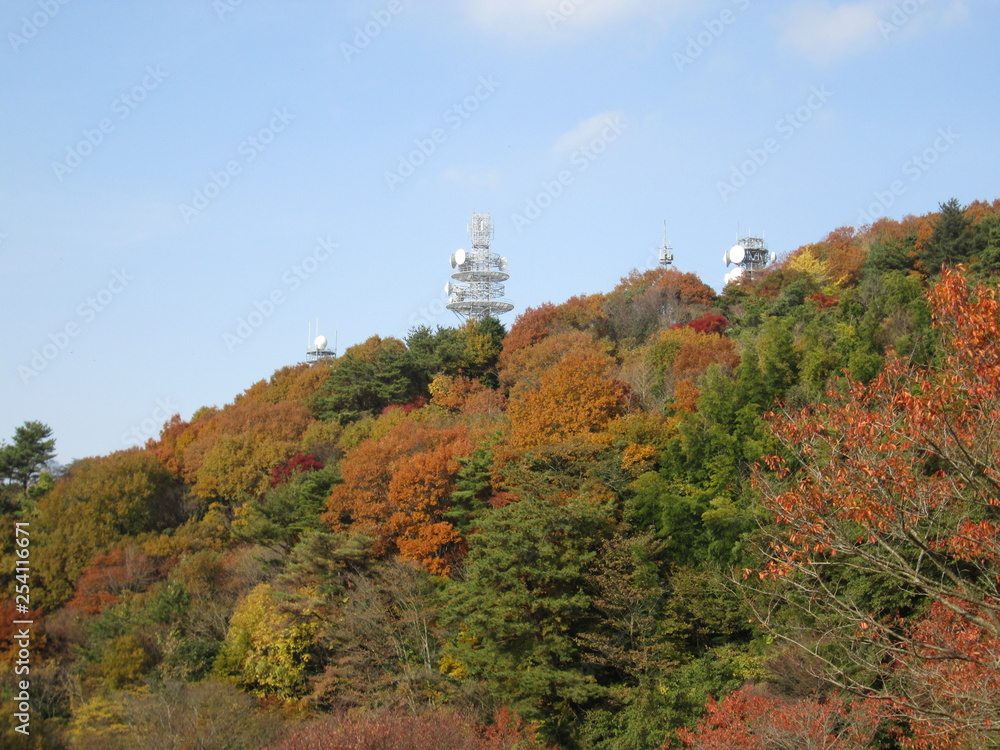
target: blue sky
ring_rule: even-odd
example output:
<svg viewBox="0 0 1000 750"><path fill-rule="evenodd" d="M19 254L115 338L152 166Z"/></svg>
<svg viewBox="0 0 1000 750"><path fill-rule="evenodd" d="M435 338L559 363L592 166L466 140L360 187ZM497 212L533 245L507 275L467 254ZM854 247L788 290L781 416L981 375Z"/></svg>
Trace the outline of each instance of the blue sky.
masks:
<svg viewBox="0 0 1000 750"><path fill-rule="evenodd" d="M9 438L24 420L40 420L53 427L60 461L111 452L153 436L168 415L226 403L255 381L303 358L310 320L343 349L372 335L401 336L415 324L454 325L455 317L443 308L450 252L468 246L467 221L474 211L490 211L495 223L494 250L509 257L508 297L517 304L507 324L525 307L609 289L632 269L654 266L665 219L678 266L720 289L726 269L721 258L740 228L764 233L773 252L786 253L840 226L931 211L947 198L995 200L1000 165L998 0L427 0L169 0L7 0L0 8L0 359L0 436Z"/></svg>

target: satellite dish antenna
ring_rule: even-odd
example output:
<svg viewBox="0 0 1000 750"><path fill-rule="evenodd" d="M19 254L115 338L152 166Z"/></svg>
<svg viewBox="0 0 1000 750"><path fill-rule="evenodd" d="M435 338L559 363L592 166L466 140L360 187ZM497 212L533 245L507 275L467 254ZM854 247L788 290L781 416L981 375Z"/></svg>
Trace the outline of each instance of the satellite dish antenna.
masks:
<svg viewBox="0 0 1000 750"><path fill-rule="evenodd" d="M452 293L454 288L452 283L449 281L445 283L444 291L445 295L450 297Z"/></svg>
<svg viewBox="0 0 1000 750"><path fill-rule="evenodd" d="M320 335L315 338L314 343L315 349L321 351L326 349L328 344L328 340L324 335Z"/></svg>
<svg viewBox="0 0 1000 750"><path fill-rule="evenodd" d="M740 244L734 244L728 252L728 256L731 262L738 265L742 263L746 256L745 248Z"/></svg>
<svg viewBox="0 0 1000 750"><path fill-rule="evenodd" d="M511 311L515 305L504 298L504 282L510 278L506 272L507 258L499 256L490 249L493 233L493 223L489 213L474 213L468 225L471 243L469 249L458 249L451 256L453 283L445 285L445 293L450 297L446 307L460 317L470 320L479 320Z"/></svg>
<svg viewBox="0 0 1000 750"><path fill-rule="evenodd" d="M724 254L723 260L727 266L731 265L730 255L729 254L729 250L727 250Z"/></svg>

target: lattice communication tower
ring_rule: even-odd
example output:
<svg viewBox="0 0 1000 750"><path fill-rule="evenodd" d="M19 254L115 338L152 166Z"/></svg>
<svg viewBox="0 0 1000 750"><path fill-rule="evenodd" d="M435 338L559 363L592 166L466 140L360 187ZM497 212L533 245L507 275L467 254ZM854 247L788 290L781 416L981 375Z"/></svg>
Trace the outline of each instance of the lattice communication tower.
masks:
<svg viewBox="0 0 1000 750"><path fill-rule="evenodd" d="M748 236L740 239L724 254L724 260L727 266L735 266L725 275L725 282L728 283L741 277L745 272L752 280L754 272L763 268L774 259L768 249L763 238Z"/></svg>
<svg viewBox="0 0 1000 750"><path fill-rule="evenodd" d="M471 241L470 251L459 249L452 254L450 260L454 272L451 277L456 283L449 281L444 288L449 300L446 307L461 317L479 320L511 311L515 306L504 298L505 291L503 283L511 277L506 272L508 258L500 256L490 250L493 234L493 226L490 214L474 213L470 222L469 229Z"/></svg>

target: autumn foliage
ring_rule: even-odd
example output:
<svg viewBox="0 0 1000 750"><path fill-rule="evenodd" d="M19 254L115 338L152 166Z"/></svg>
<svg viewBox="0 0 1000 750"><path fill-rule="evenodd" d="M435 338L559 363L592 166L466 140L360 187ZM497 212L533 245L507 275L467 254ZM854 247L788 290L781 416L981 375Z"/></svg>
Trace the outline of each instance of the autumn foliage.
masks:
<svg viewBox="0 0 1000 750"><path fill-rule="evenodd" d="M930 296L942 352L940 366L913 369L900 357L890 357L883 372L869 384L848 382L844 390L830 393L828 403L773 420L773 429L789 453L769 459L775 475L759 477L766 504L786 532L775 537L766 551L771 560L763 575L781 581L794 596L821 597L828 621L850 628L856 647L845 641L837 651L881 677L878 684L859 683L846 667L836 678L846 686L886 698L915 728L915 735L936 747L957 747L967 733L994 734L1000 726L1000 517L1000 307L993 290L982 286L970 288L960 271L945 271ZM893 585L899 605L878 607L872 598L857 596L861 582L868 586Z"/></svg>
<svg viewBox="0 0 1000 750"><path fill-rule="evenodd" d="M270 480L270 487L275 487L291 478L295 474L322 469L324 464L315 456L298 452L284 463L272 469Z"/></svg>
<svg viewBox="0 0 1000 750"><path fill-rule="evenodd" d="M457 327L419 325L401 338L371 337L322 362L285 366L225 404L173 417L147 446L57 465L48 462L47 427L0 447L0 578L8 593L0 612L0 660L13 672L20 615L34 621L31 645L32 742L45 748L229 747L476 750L709 748L943 750L1000 744L1000 305L1000 200L963 207L953 199L931 214L835 230L717 293L693 274L659 267L633 271L608 290L526 309L510 329L492 316ZM30 588L30 610L16 613L13 592ZM27 539L18 528L30 528L30 571L19 573ZM22 741L10 726L0 732L0 747ZM8 679L0 697L12 706L14 681Z"/></svg>
<svg viewBox="0 0 1000 750"><path fill-rule="evenodd" d="M512 394L508 409L511 425L511 443L515 448L522 449L578 438L587 441L600 441L604 430L612 419L623 412L627 387L612 375L610 358L594 353L581 352L566 355L539 377L537 387L518 390Z"/></svg>
<svg viewBox="0 0 1000 750"><path fill-rule="evenodd" d="M303 730L273 746L272 750L445 750L545 750L535 742L534 730L505 709L501 709L494 724L480 728L454 711L439 710L418 715L397 711L357 718L348 717L338 721L327 721Z"/></svg>
<svg viewBox="0 0 1000 750"><path fill-rule="evenodd" d="M344 529L373 538L375 553L381 555L397 552L405 559L419 562L432 572L447 573L461 539L457 530L443 517L459 466L457 459L471 452L468 430L463 424L443 425L404 418L384 436L363 442L346 455L340 467L344 482L335 487L328 501L327 521L336 529Z"/></svg>
<svg viewBox="0 0 1000 750"><path fill-rule="evenodd" d="M162 574L162 562L150 558L134 545L115 548L104 554L98 555L78 578L74 597L66 604L69 608L88 615L99 614L107 607L119 601L126 591L139 592L143 591Z"/></svg>
<svg viewBox="0 0 1000 750"><path fill-rule="evenodd" d="M747 689L742 689L729 694L720 702L710 699L706 707L706 716L695 729L679 729L678 735L685 747L700 750L770 750L774 748L794 748L798 750L863 750L870 747L873 738L883 720L879 706L873 701L848 701L834 695L813 698L793 699L764 696Z"/></svg>

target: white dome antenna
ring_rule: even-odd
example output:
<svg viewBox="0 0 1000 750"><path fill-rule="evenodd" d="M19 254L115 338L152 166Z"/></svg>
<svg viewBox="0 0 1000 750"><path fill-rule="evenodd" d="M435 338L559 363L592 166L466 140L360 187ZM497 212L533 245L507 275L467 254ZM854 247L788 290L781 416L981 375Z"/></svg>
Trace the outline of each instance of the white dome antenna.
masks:
<svg viewBox="0 0 1000 750"><path fill-rule="evenodd" d="M315 332L310 322L309 324L308 339L310 343L307 349L306 353L308 361L313 362L336 357L336 340L332 349L329 348L329 342L326 336L319 334L319 320L317 319L315 325Z"/></svg>

